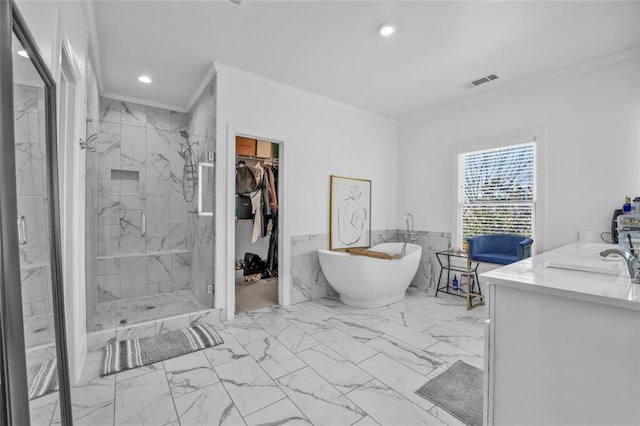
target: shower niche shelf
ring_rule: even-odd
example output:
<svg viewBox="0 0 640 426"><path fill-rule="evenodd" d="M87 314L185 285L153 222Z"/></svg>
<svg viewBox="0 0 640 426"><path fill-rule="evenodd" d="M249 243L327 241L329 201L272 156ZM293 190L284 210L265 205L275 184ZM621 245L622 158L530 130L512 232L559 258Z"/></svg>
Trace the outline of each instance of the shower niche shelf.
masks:
<svg viewBox="0 0 640 426"><path fill-rule="evenodd" d="M139 194L139 171L112 169L111 172L111 190L113 193L126 194Z"/></svg>

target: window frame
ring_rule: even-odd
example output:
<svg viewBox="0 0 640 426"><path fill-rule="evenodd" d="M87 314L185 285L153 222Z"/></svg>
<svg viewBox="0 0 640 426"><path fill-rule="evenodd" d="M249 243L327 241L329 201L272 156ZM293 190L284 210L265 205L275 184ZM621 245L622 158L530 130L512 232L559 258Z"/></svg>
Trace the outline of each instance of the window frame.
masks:
<svg viewBox="0 0 640 426"><path fill-rule="evenodd" d="M546 129L538 129L505 135L459 144L453 147L452 158L452 202L453 222L452 245L456 248L462 247L462 218L463 204L459 197L459 188L464 182L460 182L459 163L459 156L468 153L505 148L510 146L534 143L534 160L535 164L534 199L532 206L532 237L535 242L532 249L532 254L543 251L546 239L546 185L545 173L546 153Z"/></svg>

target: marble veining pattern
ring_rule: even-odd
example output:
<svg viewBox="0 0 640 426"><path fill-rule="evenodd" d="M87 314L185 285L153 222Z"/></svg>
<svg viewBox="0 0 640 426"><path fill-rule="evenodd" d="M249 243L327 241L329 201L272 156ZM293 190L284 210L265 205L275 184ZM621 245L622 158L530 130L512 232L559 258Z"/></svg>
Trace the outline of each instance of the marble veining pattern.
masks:
<svg viewBox="0 0 640 426"><path fill-rule="evenodd" d="M247 415L256 411L284 398L285 396L277 385L253 359L245 357L235 361L215 367L215 370L241 415Z"/></svg>
<svg viewBox="0 0 640 426"><path fill-rule="evenodd" d="M24 217L26 241L20 247L20 268L23 299L23 315L26 317L46 315L52 311L49 271L49 230L45 218L48 207L47 192L47 177L45 171L46 162L44 89L24 84L13 84L14 99L13 110L14 114L17 211L19 217ZM28 341L32 336L26 335Z"/></svg>
<svg viewBox="0 0 640 426"><path fill-rule="evenodd" d="M103 353L90 351L81 380L72 390L73 410L76 424L118 425L123 424L242 425L274 424L285 425L421 425L426 424L457 426L461 423L440 407L413 393L425 382L446 370L455 360L463 360L482 368L483 356L479 349L483 343L483 307L466 312L463 299L446 295L438 298L428 297L423 290L410 289L403 302L374 310L359 310L328 299L319 299L285 307L274 306L238 315L234 321L219 322L219 318L210 318L225 342L215 347L103 378L98 378ZM38 424L59 424L56 394L34 401L31 414ZM433 322L432 326L421 332L402 322L392 320L395 311ZM177 318L182 323L207 321L209 315L201 312ZM310 337L318 343L297 352L290 349ZM107 342L110 335L106 332L101 341ZM156 330L165 326L154 323Z"/></svg>
<svg viewBox="0 0 640 426"><path fill-rule="evenodd" d="M432 414L424 410L406 399L401 395L380 381L376 380L372 380L349 394L349 398L364 408L365 411L375 420L383 425L444 425L445 423L441 421Z"/></svg>
<svg viewBox="0 0 640 426"><path fill-rule="evenodd" d="M87 191L95 194L94 208L97 245L96 263L108 257L136 255L139 259L121 260L109 274L99 273L90 282L96 286L88 303L91 308L99 303L190 289L202 305L209 308L213 299L206 286L213 283L213 266L209 259L214 258L215 237L212 218L197 218L191 212L197 208L196 201L188 202L183 198L182 179L184 160L177 151L185 141L178 133L182 130L188 130L197 162L206 160L208 152L215 152L215 122L216 82L214 77L188 114L127 102L100 97L95 130L98 135L96 154L94 160L97 172L87 176ZM186 254L178 259L171 253L179 249ZM30 186L31 176L25 176L25 185ZM23 102L25 110L33 102ZM144 214L146 227L141 227Z"/></svg>
<svg viewBox="0 0 640 426"><path fill-rule="evenodd" d="M308 367L283 377L278 381L288 396L309 418L313 424L349 425L363 417L365 413L359 407L333 387L316 372Z"/></svg>
<svg viewBox="0 0 640 426"><path fill-rule="evenodd" d="M187 425L238 425L243 423L242 418L221 383L217 383L175 399L176 410L182 424Z"/></svg>
<svg viewBox="0 0 640 426"><path fill-rule="evenodd" d="M136 298L122 299L116 299L97 304L93 321L88 330L94 331L105 330L118 326L123 319L129 324L150 321L156 318L164 318L182 314L188 314L192 315L199 312L206 317L208 313L200 311L207 309L194 296L192 292L188 290L177 291L148 295ZM119 274L115 276L119 284ZM146 274L146 261L143 265ZM213 321L211 317L208 322L219 322ZM212 316L220 314L216 312Z"/></svg>

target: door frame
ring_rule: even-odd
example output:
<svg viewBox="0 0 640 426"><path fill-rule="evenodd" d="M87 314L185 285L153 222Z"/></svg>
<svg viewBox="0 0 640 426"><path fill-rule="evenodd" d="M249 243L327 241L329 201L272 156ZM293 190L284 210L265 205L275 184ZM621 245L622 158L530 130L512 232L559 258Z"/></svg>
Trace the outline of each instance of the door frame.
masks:
<svg viewBox="0 0 640 426"><path fill-rule="evenodd" d="M287 161L288 145L287 138L266 129L256 129L251 126L227 124L227 128L226 189L226 204L225 215L222 219L226 225L226 254L222 268L225 272L226 314L227 321L233 319L235 314L235 224L235 160L236 156L235 143L236 136L240 136L263 140L279 144L278 208L278 227L279 231L278 250L278 303L283 306L291 304L291 262L290 258L289 181L288 172L289 166Z"/></svg>
<svg viewBox="0 0 640 426"><path fill-rule="evenodd" d="M61 261L59 199L57 162L56 107L56 84L38 48L34 38L14 1L0 1L0 98L2 103L0 113L0 149L2 153L0 160L0 337L3 362L0 373L2 400L2 421L6 420L8 424L30 424L21 288L20 263L17 224L17 200L13 95L13 67L11 45L14 34L25 49L44 84L46 115L46 154L49 161L46 169L48 194L50 198L48 221L50 233L50 252L52 295L59 388L60 417L62 424L72 424L72 418L64 309L64 300Z"/></svg>
<svg viewBox="0 0 640 426"><path fill-rule="evenodd" d="M63 257L63 276L65 280L65 293L69 363L74 383L80 379L87 351L86 338L86 285L85 232L84 209L76 207L85 205L84 186L85 182L84 173L85 164L80 146L77 142L86 130L84 109L82 100L81 73L71 42L64 24L61 11L56 9L55 42L52 57L53 76L57 79L58 94L57 105L59 129L58 148L59 161L58 168L60 182L61 230Z"/></svg>

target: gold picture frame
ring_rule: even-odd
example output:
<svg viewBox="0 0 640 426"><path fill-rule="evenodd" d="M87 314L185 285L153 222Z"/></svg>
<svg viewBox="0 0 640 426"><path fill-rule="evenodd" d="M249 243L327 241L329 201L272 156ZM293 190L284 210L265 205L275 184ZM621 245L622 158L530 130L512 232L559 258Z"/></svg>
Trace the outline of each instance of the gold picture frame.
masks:
<svg viewBox="0 0 640 426"><path fill-rule="evenodd" d="M371 191L372 181L368 179L354 178L335 175L330 175L330 250L345 250L349 248L366 248L371 246Z"/></svg>

